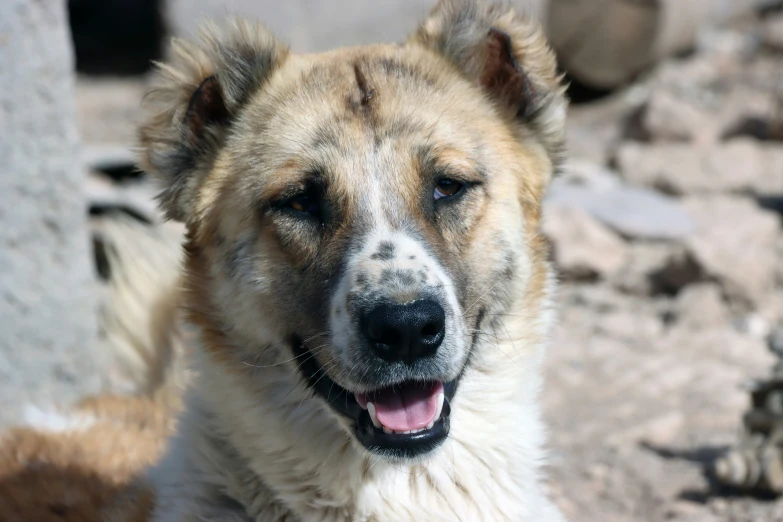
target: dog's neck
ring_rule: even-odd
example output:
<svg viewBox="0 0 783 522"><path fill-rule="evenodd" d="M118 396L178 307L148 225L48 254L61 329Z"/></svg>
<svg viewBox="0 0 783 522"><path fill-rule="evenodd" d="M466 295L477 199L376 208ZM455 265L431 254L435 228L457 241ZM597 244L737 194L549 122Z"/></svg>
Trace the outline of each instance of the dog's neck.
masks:
<svg viewBox="0 0 783 522"><path fill-rule="evenodd" d="M214 360L213 351L198 350L195 356L199 375L190 392L188 409L167 461L161 466L163 487L158 490L164 497L170 489L164 482L195 480L211 491L198 492L196 498L208 498L248 514L251 520L290 520L381 520L527 520L546 507L537 479L542 435L536 404L539 378L541 344L490 343L482 359L473 361L465 373L452 404L452 429L448 440L432 455L417 463L388 462L361 449L325 402L312 394L289 368L266 368L264 374L250 378L248 372L228 371ZM170 470L189 475L177 478ZM162 497L161 507L171 501Z"/></svg>

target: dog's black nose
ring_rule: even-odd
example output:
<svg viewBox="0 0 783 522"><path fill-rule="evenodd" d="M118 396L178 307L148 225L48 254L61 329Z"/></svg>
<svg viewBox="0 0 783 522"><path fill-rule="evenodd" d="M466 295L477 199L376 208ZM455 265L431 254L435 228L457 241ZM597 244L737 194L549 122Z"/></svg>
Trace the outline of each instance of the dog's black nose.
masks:
<svg viewBox="0 0 783 522"><path fill-rule="evenodd" d="M421 358L433 355L444 339L445 333L445 312L439 304L430 300L422 300L404 304L386 304L378 306L365 316L363 322L363 329L375 354L386 361L393 362L401 361L410 364Z"/></svg>

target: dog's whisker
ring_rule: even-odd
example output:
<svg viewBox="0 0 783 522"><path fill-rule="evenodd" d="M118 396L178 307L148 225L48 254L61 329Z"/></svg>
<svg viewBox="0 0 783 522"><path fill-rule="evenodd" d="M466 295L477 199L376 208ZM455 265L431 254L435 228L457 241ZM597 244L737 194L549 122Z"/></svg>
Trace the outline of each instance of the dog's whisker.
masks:
<svg viewBox="0 0 783 522"><path fill-rule="evenodd" d="M305 354L302 354L292 359L271 365L258 365L258 360L270 349L285 344L287 341L280 341L278 342L269 344L255 356L255 362L252 364L248 363L247 360L241 361L244 365L253 367L254 369L259 368L267 368L285 364ZM309 337L302 342L303 345L316 338L331 334L331 330L327 330L313 335ZM328 343L309 350L310 352L317 351L321 348L328 345Z"/></svg>
<svg viewBox="0 0 783 522"><path fill-rule="evenodd" d="M327 375L328 370L334 368L338 363L334 362L328 367L321 368L317 371L322 372L318 379L309 387L314 389L317 384ZM308 395L304 395L302 399L298 405L296 409L298 410L301 406Z"/></svg>
<svg viewBox="0 0 783 522"><path fill-rule="evenodd" d="M515 353L519 353L518 351L515 343L511 336L511 335L507 327L506 327L504 323L502 326L505 331L509 341L511 343Z"/></svg>
<svg viewBox="0 0 783 522"><path fill-rule="evenodd" d="M495 289L501 282L502 281L498 281L488 290L484 293L471 304L468 308L463 311L462 315L463 317L477 304L485 297Z"/></svg>
<svg viewBox="0 0 783 522"><path fill-rule="evenodd" d="M281 362L269 365L260 365L248 363L246 360L241 361L243 365L251 367L255 369L272 368L279 367L296 360L306 355L314 355L325 348L321 346L321 350L313 351L311 350L307 352L303 353Z"/></svg>

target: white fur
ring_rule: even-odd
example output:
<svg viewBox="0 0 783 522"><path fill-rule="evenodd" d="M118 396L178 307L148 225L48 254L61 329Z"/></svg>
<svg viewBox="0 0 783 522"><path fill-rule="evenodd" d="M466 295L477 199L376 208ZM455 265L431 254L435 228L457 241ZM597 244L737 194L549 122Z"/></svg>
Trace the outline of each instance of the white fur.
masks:
<svg viewBox="0 0 783 522"><path fill-rule="evenodd" d="M46 409L33 405L26 405L22 413L22 420L21 425L32 428L39 432L55 434L85 431L95 424L96 419L93 415L70 411L63 411L55 409Z"/></svg>
<svg viewBox="0 0 783 522"><path fill-rule="evenodd" d="M464 377L452 405L452 429L446 444L422 462L404 464L387 462L364 452L320 400L311 396L290 367L265 368L264 379L247 380L241 373L221 371L206 352L197 351L196 362L200 375L188 399L189 407L167 456L151 474L160 499L154 522L233 520L280 521L502 521L556 522L563 520L539 484L539 467L543 461L542 444L544 438L537 403L543 347L540 342L529 344L508 334L509 340L477 348L482 355ZM222 492L239 501L252 516L248 518L219 498ZM551 313L539 321L540 332L528 333L533 339L549 327Z"/></svg>

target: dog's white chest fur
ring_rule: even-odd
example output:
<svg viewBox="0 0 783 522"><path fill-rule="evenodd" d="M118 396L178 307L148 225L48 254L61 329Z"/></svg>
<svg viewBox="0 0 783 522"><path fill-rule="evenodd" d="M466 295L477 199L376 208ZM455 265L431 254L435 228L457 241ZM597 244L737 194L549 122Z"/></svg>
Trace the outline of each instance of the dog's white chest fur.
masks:
<svg viewBox="0 0 783 522"><path fill-rule="evenodd" d="M281 381L296 382L280 373L270 387L251 391L236 381L237 377L209 367L206 354L198 357L203 366L178 432L165 457L150 474L158 499L154 522L211 521L319 521L330 522L379 521L513 521L560 522L562 518L539 484L543 433L536 408L541 348L536 347L515 355L525 361L506 375L480 367L466 376L456 396L451 437L432 457L415 464L392 464L360 451L334 419L304 388L275 397L276 392L284 393ZM512 347L500 345L496 356L484 362L502 366L502 351Z"/></svg>

